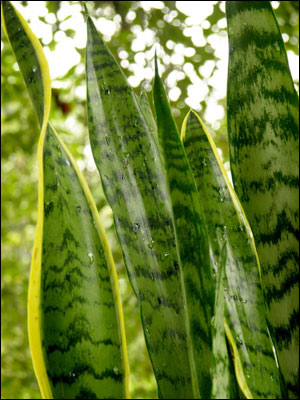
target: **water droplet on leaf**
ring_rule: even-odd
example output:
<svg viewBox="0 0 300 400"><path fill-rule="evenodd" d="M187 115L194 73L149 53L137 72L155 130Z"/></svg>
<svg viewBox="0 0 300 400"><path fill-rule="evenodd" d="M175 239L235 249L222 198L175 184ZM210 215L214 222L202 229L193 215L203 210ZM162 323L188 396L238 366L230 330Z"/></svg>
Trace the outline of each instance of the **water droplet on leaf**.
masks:
<svg viewBox="0 0 300 400"><path fill-rule="evenodd" d="M153 249L154 245L154 241L152 238L148 244L148 248L150 249Z"/></svg>
<svg viewBox="0 0 300 400"><path fill-rule="evenodd" d="M89 262L91 265L94 261L94 258L93 253L90 252L89 254L88 252Z"/></svg>

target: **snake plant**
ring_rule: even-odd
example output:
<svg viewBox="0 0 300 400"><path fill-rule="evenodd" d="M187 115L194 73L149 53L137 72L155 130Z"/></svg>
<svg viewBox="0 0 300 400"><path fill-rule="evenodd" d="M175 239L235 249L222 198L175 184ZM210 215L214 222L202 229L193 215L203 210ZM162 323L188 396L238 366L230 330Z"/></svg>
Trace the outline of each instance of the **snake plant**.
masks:
<svg viewBox="0 0 300 400"><path fill-rule="evenodd" d="M230 47L228 77L228 127L231 169L236 191L242 203L252 228L256 243L261 266L268 320L277 351L278 359L288 395L297 397L299 386L299 101L291 76L283 41L275 18L269 2L234 2L227 2L227 16Z"/></svg>
<svg viewBox="0 0 300 400"><path fill-rule="evenodd" d="M230 157L234 188L229 181L213 140L197 113L190 111L184 120L180 136L173 118L155 57L155 77L153 87L155 119L146 92L137 97L119 66L99 34L87 12L86 76L88 124L91 147L107 201L113 211L114 221L130 283L138 300L146 343L157 384L158 398L270 398L295 398L299 367L297 336L298 322L297 273L298 249L296 245L298 209L296 204L298 163L297 102L278 25L268 2L228 1L227 6L230 51L228 82L228 126ZM1 7L3 25L20 67L41 127L38 151L39 182L38 219L32 258L28 303L28 321L30 345L34 368L43 398L130 398L128 387L128 365L124 322L114 261L90 191L72 156L49 121L51 94L48 66L40 44L19 12L7 1Z"/></svg>

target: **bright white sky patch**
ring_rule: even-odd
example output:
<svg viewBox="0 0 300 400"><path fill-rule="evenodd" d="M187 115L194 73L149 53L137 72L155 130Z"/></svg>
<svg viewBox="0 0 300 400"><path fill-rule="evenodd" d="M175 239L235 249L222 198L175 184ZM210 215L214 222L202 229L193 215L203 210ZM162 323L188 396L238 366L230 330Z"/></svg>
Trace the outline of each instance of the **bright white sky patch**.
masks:
<svg viewBox="0 0 300 400"><path fill-rule="evenodd" d="M186 15L190 17L189 22L190 25L194 25L199 24L203 21L210 15L212 14L213 10L213 3L215 2L209 1L177 1L176 4L177 9Z"/></svg>
<svg viewBox="0 0 300 400"><path fill-rule="evenodd" d="M296 54L289 50L287 53L289 64L289 65L294 82L295 81L299 82L299 56L296 55Z"/></svg>
<svg viewBox="0 0 300 400"><path fill-rule="evenodd" d="M161 1L140 1L141 6L142 6L145 11L150 11L151 8L162 9L164 7L164 3Z"/></svg>
<svg viewBox="0 0 300 400"><path fill-rule="evenodd" d="M51 51L48 47L44 48L44 52L47 58L49 65L51 79L55 79L62 76L68 72L70 68L76 65L80 62L80 55L75 49L73 45L73 40L69 38L64 38L66 39L58 43L54 51Z"/></svg>

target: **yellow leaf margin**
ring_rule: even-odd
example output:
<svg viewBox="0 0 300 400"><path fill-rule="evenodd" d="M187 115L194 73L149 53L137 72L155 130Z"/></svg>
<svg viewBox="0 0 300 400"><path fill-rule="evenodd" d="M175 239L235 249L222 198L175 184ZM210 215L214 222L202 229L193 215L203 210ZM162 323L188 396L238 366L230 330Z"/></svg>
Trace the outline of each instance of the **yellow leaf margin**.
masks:
<svg viewBox="0 0 300 400"><path fill-rule="evenodd" d="M44 201L43 150L45 137L48 124L49 123L57 139L63 147L71 162L76 172L85 194L93 215L98 233L103 247L110 274L112 289L118 315L119 333L121 338L124 374L124 394L126 399L130 399L129 390L129 367L126 341L125 326L116 270L109 244L94 201L88 186L73 157L50 123L49 119L51 103L51 84L48 64L41 45L39 41L30 28L28 24L19 12L14 8L15 11L36 53L41 69L44 94L44 116L38 146L38 211L36 231L31 262L28 296L28 327L29 341L33 365L43 399L53 399L52 392L45 365L42 346L40 312L40 292L42 249L44 214ZM9 36L6 27L2 4L1 5L1 16L3 28L9 42L10 42Z"/></svg>

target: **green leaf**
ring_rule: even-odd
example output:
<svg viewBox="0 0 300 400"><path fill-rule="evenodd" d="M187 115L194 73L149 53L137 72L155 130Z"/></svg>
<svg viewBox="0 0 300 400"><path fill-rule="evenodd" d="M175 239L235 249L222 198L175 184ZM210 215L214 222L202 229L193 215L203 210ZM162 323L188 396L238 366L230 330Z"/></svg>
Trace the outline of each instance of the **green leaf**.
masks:
<svg viewBox="0 0 300 400"><path fill-rule="evenodd" d="M236 191L241 201L253 232L261 265L262 277L269 325L276 347L280 368L284 379L288 397L293 398L298 397L299 377L299 147L299 103L288 66L288 60L277 22L268 1L228 1L226 5L230 49L229 58L227 112L232 176Z"/></svg>
<svg viewBox="0 0 300 400"><path fill-rule="evenodd" d="M122 357L122 340L119 311L115 304L120 304L115 267L96 208L86 184L71 156L51 126L49 124L45 136L40 145L43 152L40 168L43 168L43 183L44 195L43 220L36 233L42 236L41 248L34 247L35 255L41 250L41 285L40 300L41 336L46 369L54 398L123 398L126 391L125 384L125 366Z"/></svg>
<svg viewBox="0 0 300 400"><path fill-rule="evenodd" d="M225 241L223 239L223 245L219 260L217 261L218 267L218 273L216 277L215 306L214 316L212 322L212 336L213 340L212 351L212 365L211 369L212 381L212 390L211 399L243 399L245 398L243 394L239 389L234 372L234 367L232 361L232 357L229 356L229 350L224 327L225 309L224 299L225 275L225 267L227 259L227 250ZM222 242L222 238L220 238L220 243Z"/></svg>
<svg viewBox="0 0 300 400"><path fill-rule="evenodd" d="M28 323L30 347L34 368L43 398L128 398L128 364L122 307L118 290L118 282L114 264L105 234L89 189L73 158L48 121L51 101L50 77L47 63L40 44L21 15L6 1L2 9L2 17L6 33L14 51L42 127L38 149L39 184L38 203L38 218L31 266L28 299Z"/></svg>
<svg viewBox="0 0 300 400"><path fill-rule="evenodd" d="M224 241L227 248L227 256L225 268L225 278L224 289L225 301L226 333L234 355L234 363L237 380L241 390L247 398L280 398L279 372L275 360L267 325L264 301L259 272L259 263L251 230L239 201L229 181L213 140L198 115L190 111L183 124L182 135L186 152L192 169L203 206L209 238L211 259L217 276L221 273L218 269L218 264Z"/></svg>
<svg viewBox="0 0 300 400"><path fill-rule="evenodd" d="M185 306L187 310L186 319L188 347L193 389L193 393L195 397L209 398L211 390L211 383L210 370L212 353L211 322L214 306L214 292L209 255L207 231L205 227L202 207L195 182L175 124L164 88L158 73L157 60L155 58L154 102L158 129L158 136L163 153L174 218L178 251L180 261L182 290L184 295Z"/></svg>
<svg viewBox="0 0 300 400"><path fill-rule="evenodd" d="M34 107L39 121L40 127L49 118L51 93L50 78L48 65L42 50L42 46L37 38L32 32L27 23L18 11L12 6L9 1L1 2L1 15L4 30L14 52Z"/></svg>
<svg viewBox="0 0 300 400"><path fill-rule="evenodd" d="M219 272L217 276L215 300L214 315L212 322L212 377L212 392L211 399L228 399L237 398L232 395L230 388L231 380L231 374L228 355L224 325L224 286L225 268L227 256L226 249L226 245L224 245L220 257L220 261L218 261L219 268Z"/></svg>
<svg viewBox="0 0 300 400"><path fill-rule="evenodd" d="M145 90L142 90L139 98L139 102L146 121L147 121L148 124L150 129L153 133L157 135L157 128L156 123L154 118L149 100Z"/></svg>
<svg viewBox="0 0 300 400"><path fill-rule="evenodd" d="M100 173L105 194L113 211L116 229L121 246L129 278L139 302L146 343L158 385L158 392L161 398L195 398L192 377L194 373L189 356L190 336L186 328L186 310L181 285L180 265L177 252L177 243L174 230L172 209L162 160L157 145L157 140L151 131L134 93L116 62L97 32L92 21L88 16L87 21L88 37L86 63L87 97L90 141L96 165ZM201 325L195 325L195 331Z"/></svg>

